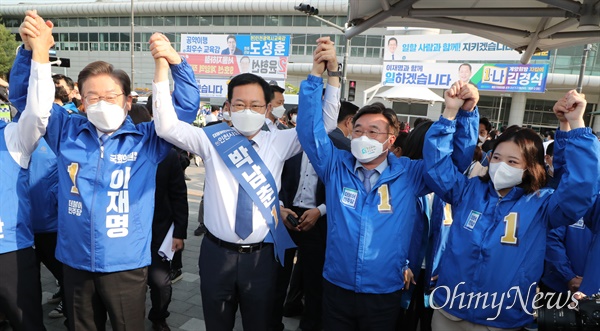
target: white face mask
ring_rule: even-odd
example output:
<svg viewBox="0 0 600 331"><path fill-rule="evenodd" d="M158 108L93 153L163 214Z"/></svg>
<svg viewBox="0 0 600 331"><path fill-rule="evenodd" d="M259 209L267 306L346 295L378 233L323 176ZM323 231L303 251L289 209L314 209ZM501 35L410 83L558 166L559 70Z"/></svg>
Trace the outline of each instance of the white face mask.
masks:
<svg viewBox="0 0 600 331"><path fill-rule="evenodd" d="M231 121L231 117L229 113L230 112L223 112L222 116L225 121Z"/></svg>
<svg viewBox="0 0 600 331"><path fill-rule="evenodd" d="M109 133L117 130L122 124L126 117L126 113L121 105L109 103L103 100L102 100L97 103L92 105L88 105L85 109L88 118L93 125L100 131Z"/></svg>
<svg viewBox="0 0 600 331"><path fill-rule="evenodd" d="M241 133L245 136L251 136L257 133L262 127L265 123L265 115L255 112L250 109L246 109L241 111L232 112L231 117L232 122L234 127Z"/></svg>
<svg viewBox="0 0 600 331"><path fill-rule="evenodd" d="M285 112L286 110L284 106L282 105L277 107L276 107L272 109L272 113L275 118L281 118Z"/></svg>
<svg viewBox="0 0 600 331"><path fill-rule="evenodd" d="M297 119L297 115L292 115L291 120L294 124L298 122L296 121Z"/></svg>
<svg viewBox="0 0 600 331"><path fill-rule="evenodd" d="M382 143L374 139L371 139L363 135L362 137L351 139L351 151L354 157L361 163L367 163L372 161L378 157L384 152Z"/></svg>
<svg viewBox="0 0 600 331"><path fill-rule="evenodd" d="M517 168L510 166L504 162L489 163L489 174L492 181L496 190L499 191L506 188L511 188L523 182L522 181L523 174L525 170Z"/></svg>
<svg viewBox="0 0 600 331"><path fill-rule="evenodd" d="M481 136L481 134L479 137L479 141L483 143L484 142L485 142L487 138L486 136Z"/></svg>

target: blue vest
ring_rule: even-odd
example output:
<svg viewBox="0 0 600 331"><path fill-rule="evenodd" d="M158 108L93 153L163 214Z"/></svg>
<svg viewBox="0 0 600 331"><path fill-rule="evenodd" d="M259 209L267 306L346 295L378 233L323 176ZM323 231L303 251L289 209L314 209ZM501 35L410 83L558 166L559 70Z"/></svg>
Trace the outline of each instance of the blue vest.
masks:
<svg viewBox="0 0 600 331"><path fill-rule="evenodd" d="M8 125L4 122L0 121L0 254L6 253L33 246L33 234L30 213L31 208L28 193L29 189L28 178L28 171L21 168L19 164L14 160L8 151L5 138L5 127Z"/></svg>

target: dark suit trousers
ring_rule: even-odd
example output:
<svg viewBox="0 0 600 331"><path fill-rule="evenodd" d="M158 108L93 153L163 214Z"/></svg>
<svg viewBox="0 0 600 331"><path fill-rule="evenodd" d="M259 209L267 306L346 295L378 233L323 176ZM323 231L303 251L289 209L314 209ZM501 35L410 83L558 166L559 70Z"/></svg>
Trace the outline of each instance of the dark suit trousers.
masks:
<svg viewBox="0 0 600 331"><path fill-rule="evenodd" d="M401 291L384 294L377 294L357 293L342 288L324 280L323 285L323 329L329 331L394 331L396 322L401 308Z"/></svg>
<svg viewBox="0 0 600 331"><path fill-rule="evenodd" d="M148 285L150 288L150 296L152 305L147 318L152 321L160 321L166 319L170 314L168 311L168 307L171 301L172 293L172 289L170 276L171 264L168 260L164 260L158 253L158 248L154 247L151 249L152 253L152 262L148 269Z"/></svg>
<svg viewBox="0 0 600 331"><path fill-rule="evenodd" d="M105 331L107 314L110 320L113 331L140 330L145 330L145 302L147 287L147 267L124 271L109 273L90 272L76 269L63 265L65 295L64 299L67 304L70 330Z"/></svg>
<svg viewBox="0 0 600 331"><path fill-rule="evenodd" d="M0 254L0 311L4 312L11 324L13 330L18 331L22 330L26 331L31 330L45 330L43 323L43 313L41 303L42 298L41 291L39 263L37 261L33 248L24 248L16 251Z"/></svg>
<svg viewBox="0 0 600 331"><path fill-rule="evenodd" d="M273 247L270 245L252 253L241 253L219 246L205 236L202 241L199 259L199 269L204 318L207 331L231 331L234 326L236 312L239 304L242 320L242 326L245 331L267 331L272 311L278 263L275 259Z"/></svg>
<svg viewBox="0 0 600 331"><path fill-rule="evenodd" d="M34 235L35 251L37 257L39 262L43 263L58 281L61 287L63 283L63 276L62 263L56 259L55 254L56 247L57 243L57 235L56 231L51 233L37 233Z"/></svg>

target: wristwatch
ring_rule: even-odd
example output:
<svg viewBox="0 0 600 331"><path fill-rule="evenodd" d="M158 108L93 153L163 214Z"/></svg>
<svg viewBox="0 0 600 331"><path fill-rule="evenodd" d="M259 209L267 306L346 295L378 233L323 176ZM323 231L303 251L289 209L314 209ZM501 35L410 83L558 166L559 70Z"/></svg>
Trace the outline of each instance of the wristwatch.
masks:
<svg viewBox="0 0 600 331"><path fill-rule="evenodd" d="M337 71L331 71L327 70L329 78L330 77L342 77L342 64L340 63L338 63L338 67Z"/></svg>

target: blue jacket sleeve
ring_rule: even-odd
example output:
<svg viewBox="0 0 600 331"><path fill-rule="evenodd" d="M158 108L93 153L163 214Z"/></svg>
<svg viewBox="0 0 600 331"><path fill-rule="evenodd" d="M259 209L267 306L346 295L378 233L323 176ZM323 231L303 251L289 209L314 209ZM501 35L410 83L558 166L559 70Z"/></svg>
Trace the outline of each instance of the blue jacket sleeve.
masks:
<svg viewBox="0 0 600 331"><path fill-rule="evenodd" d="M13 106L18 110L19 114L25 109L27 98L27 94L29 83L30 70L32 57L32 51L25 50L22 46L18 52L10 72L10 82L13 82L10 87L9 94L9 99Z"/></svg>
<svg viewBox="0 0 600 331"><path fill-rule="evenodd" d="M600 233L600 193L596 198L596 199L592 207L586 214L584 217L584 219L586 226L590 228L593 233L596 234Z"/></svg>
<svg viewBox="0 0 600 331"><path fill-rule="evenodd" d="M329 168L331 165L336 149L330 139L325 129L322 112L322 97L323 84L322 79L313 75L309 75L307 79L301 83L299 96L298 115L297 123L302 123L296 127L298 138L303 148L315 170L318 175L326 185L328 179Z"/></svg>
<svg viewBox="0 0 600 331"><path fill-rule="evenodd" d="M565 148L567 141L567 136L568 132L557 130L554 141L553 163L554 171L554 177L559 179L564 170L565 162Z"/></svg>
<svg viewBox="0 0 600 331"><path fill-rule="evenodd" d="M548 201L544 216L551 227L573 224L585 215L592 206L598 194L598 177L600 173L600 143L595 135L593 135L590 128L578 128L568 132L564 152L564 164L559 185ZM595 219L595 224L600 221Z"/></svg>
<svg viewBox="0 0 600 331"><path fill-rule="evenodd" d="M590 251L588 255L581 285L580 286L579 291L587 295L592 295L600 292L600 263L597 262L600 261L600 234L596 233L594 236Z"/></svg>
<svg viewBox="0 0 600 331"><path fill-rule="evenodd" d="M478 113L460 110L456 120L456 131L454 139L454 147L452 155L452 159L459 172L464 173L465 171L470 165L472 161L478 137L479 121Z"/></svg>
<svg viewBox="0 0 600 331"><path fill-rule="evenodd" d="M456 121L451 121L440 116L440 120L434 123L428 131L425 139L424 150L428 152L424 154L424 159L426 172L425 181L429 188L442 198L446 202L453 204L459 203L464 189L467 184L468 180L457 168L452 159L453 149L456 144L463 145L469 144L461 142L454 143L454 139L465 139L466 135L460 136L454 136L456 129ZM475 109L472 120L479 121L479 117L477 109Z"/></svg>
<svg viewBox="0 0 600 331"><path fill-rule="evenodd" d="M181 120L188 123L192 123L195 119L200 105L200 94L198 85L195 79L194 72L184 58L181 63L177 65L171 65L170 68L175 86L172 97L175 110L178 117Z"/></svg>
<svg viewBox="0 0 600 331"><path fill-rule="evenodd" d="M560 276L560 280L565 289L568 282L576 276L575 272L572 269L571 263L567 255L565 242L567 227L563 226L550 231L547 237L545 261L546 263L546 272L556 272Z"/></svg>

